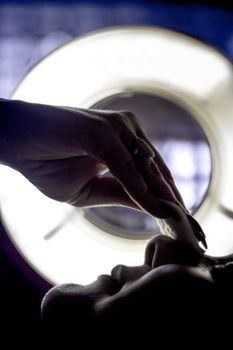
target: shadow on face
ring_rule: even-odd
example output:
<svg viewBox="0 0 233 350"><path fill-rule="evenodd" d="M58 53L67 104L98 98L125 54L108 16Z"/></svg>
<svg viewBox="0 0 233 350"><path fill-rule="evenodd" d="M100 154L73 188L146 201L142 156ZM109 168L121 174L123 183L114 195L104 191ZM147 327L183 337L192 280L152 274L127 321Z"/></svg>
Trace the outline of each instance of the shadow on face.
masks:
<svg viewBox="0 0 233 350"><path fill-rule="evenodd" d="M162 335L165 328L170 325L178 331L180 327L184 330L188 325L188 332L193 321L202 317L204 312L210 325L217 307L213 308L217 299L215 284L208 269L196 267L201 257L184 245L165 236L160 236L152 238L145 251L145 260L143 265L130 267L122 265L118 265L113 268L111 276L105 275L99 276L96 281L88 285L66 284L52 288L43 299L42 308L42 317L45 325L50 328L55 326L56 332L61 328L63 333L68 330L69 338L78 333L80 334L87 329L92 333L97 332L99 337L105 331L115 337L115 333L129 337L130 333L141 335L151 332Z"/></svg>

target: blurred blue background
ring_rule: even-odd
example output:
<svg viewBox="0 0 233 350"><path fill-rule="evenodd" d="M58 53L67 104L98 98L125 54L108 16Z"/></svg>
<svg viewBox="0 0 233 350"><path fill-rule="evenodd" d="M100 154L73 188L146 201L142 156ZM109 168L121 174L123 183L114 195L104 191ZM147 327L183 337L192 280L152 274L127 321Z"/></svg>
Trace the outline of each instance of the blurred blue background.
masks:
<svg viewBox="0 0 233 350"><path fill-rule="evenodd" d="M25 74L35 63L64 42L78 35L104 27L127 24L142 24L163 26L187 33L207 42L220 50L231 59L233 58L233 8L224 1L215 2L207 1L203 2L161 1L60 1L53 2L39 1L0 1L0 97L10 97L17 84Z"/></svg>

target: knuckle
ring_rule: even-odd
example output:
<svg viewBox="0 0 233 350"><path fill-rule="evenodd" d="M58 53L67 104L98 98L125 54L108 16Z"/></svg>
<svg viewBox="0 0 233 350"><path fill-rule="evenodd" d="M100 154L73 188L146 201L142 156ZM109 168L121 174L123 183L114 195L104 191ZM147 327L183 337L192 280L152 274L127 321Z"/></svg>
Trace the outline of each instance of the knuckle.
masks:
<svg viewBox="0 0 233 350"><path fill-rule="evenodd" d="M125 129L126 125L128 125L128 121L124 114L119 111L112 111L108 116L106 125L107 129L106 131L110 132L115 134L120 132Z"/></svg>
<svg viewBox="0 0 233 350"><path fill-rule="evenodd" d="M111 111L111 112L108 117L108 121L112 122L113 123L117 123L122 121L123 117L122 113L119 111Z"/></svg>
<svg viewBox="0 0 233 350"><path fill-rule="evenodd" d="M119 111L119 122L122 124L127 125L129 124L129 120L127 115L125 111Z"/></svg>
<svg viewBox="0 0 233 350"><path fill-rule="evenodd" d="M138 120L135 114L131 111L127 111L129 110L125 111L124 110L124 115L125 119L127 122L129 124L135 128L138 128Z"/></svg>
<svg viewBox="0 0 233 350"><path fill-rule="evenodd" d="M135 120L133 121L137 120L136 116L133 112L129 110L125 110L124 113L124 115L132 120Z"/></svg>

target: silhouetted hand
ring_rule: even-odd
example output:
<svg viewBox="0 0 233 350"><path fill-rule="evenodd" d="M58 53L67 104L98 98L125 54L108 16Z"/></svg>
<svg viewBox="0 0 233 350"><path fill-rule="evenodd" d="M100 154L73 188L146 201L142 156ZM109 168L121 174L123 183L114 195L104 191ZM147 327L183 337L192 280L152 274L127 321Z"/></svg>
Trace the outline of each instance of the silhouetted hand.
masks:
<svg viewBox="0 0 233 350"><path fill-rule="evenodd" d="M2 161L19 171L44 194L56 200L69 203L75 206L84 207L103 205L121 205L145 211L155 216L162 218L169 216L160 205L160 198L183 205L181 197L175 185L170 172L157 151L150 142L135 116L130 111L111 111L58 107L17 101L1 100L2 121L5 140L8 147L8 159ZM113 176L105 176L109 170Z"/></svg>

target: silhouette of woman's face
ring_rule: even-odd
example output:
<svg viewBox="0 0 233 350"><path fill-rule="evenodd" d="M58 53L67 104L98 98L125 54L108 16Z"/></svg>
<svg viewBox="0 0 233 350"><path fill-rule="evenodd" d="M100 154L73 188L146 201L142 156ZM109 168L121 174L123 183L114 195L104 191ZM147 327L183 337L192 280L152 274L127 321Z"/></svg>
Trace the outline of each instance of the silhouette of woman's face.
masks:
<svg viewBox="0 0 233 350"><path fill-rule="evenodd" d="M199 261L201 257L190 248L179 242L165 236L160 235L153 238L147 245L144 264L140 266L131 266L117 265L112 270L111 275L101 275L92 283L85 286L73 284L67 284L53 288L45 297L42 304L42 314L45 321L69 322L83 325L93 323L98 326L112 324L132 324L140 319L148 319L149 315L155 316L158 321L168 312L174 315L181 312L195 312L206 306L206 298L211 304L214 293L214 282L208 269L197 267Z"/></svg>

